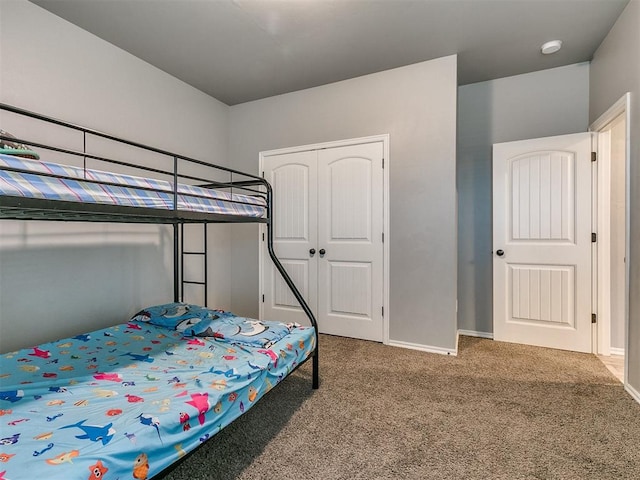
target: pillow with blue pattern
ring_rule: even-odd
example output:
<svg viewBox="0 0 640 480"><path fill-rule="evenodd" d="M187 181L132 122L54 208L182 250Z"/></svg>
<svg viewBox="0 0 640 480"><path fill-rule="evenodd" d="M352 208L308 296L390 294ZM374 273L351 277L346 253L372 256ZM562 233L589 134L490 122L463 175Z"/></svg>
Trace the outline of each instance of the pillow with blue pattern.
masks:
<svg viewBox="0 0 640 480"><path fill-rule="evenodd" d="M185 336L213 337L220 341L224 341L251 347L268 348L272 345L286 336L294 329L301 327L296 323L288 323L261 321L249 318L238 317L232 313L221 310L212 310L201 306L183 303L170 303L146 308L132 316L131 321L151 324L180 332Z"/></svg>
<svg viewBox="0 0 640 480"><path fill-rule="evenodd" d="M218 340L251 347L264 348L269 348L290 333L293 329L301 327L296 323L287 323L268 321L263 321L242 317L232 316L222 318L211 324L211 335Z"/></svg>
<svg viewBox="0 0 640 480"><path fill-rule="evenodd" d="M222 311L208 309L201 306L177 302L149 307L135 314L130 320L133 321L151 324L180 332L186 336L212 336L211 322L221 317L234 316L231 313Z"/></svg>

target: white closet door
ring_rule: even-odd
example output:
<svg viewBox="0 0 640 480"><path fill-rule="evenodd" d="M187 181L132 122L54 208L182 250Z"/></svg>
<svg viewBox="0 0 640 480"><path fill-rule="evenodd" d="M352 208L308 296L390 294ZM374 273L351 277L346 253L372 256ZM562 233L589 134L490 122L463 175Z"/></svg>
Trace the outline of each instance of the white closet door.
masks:
<svg viewBox="0 0 640 480"><path fill-rule="evenodd" d="M338 335L377 341L383 341L383 245L382 241L383 223L383 142L324 149L318 151L318 278L318 318L321 332Z"/></svg>
<svg viewBox="0 0 640 480"><path fill-rule="evenodd" d="M313 312L317 312L317 254L311 255L309 250L316 248L317 232L317 155L315 151L309 151L265 157L265 177L272 184L274 195L273 209L274 217L274 247L276 254ZM268 320L291 322L308 323L306 316L288 287L274 266L265 248L264 259L264 318Z"/></svg>

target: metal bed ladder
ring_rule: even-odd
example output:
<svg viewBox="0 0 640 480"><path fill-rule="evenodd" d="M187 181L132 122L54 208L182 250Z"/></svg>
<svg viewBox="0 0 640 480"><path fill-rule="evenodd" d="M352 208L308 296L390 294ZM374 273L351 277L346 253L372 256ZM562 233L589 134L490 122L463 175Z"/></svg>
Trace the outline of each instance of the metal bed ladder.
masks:
<svg viewBox="0 0 640 480"><path fill-rule="evenodd" d="M180 228L180 283L180 300L184 302L185 294L185 284L202 285L204 292L204 307L208 307L208 294L207 283L208 279L207 250L207 223L200 224L203 230L203 243L202 250L185 250L185 242L184 223L180 223ZM201 256L203 263L203 280L185 280L184 271L185 257Z"/></svg>

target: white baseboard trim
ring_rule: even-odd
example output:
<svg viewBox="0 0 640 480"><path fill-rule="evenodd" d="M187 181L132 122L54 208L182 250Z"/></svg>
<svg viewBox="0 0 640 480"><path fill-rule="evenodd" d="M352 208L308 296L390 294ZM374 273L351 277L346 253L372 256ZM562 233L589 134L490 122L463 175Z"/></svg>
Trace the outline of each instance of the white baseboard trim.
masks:
<svg viewBox="0 0 640 480"><path fill-rule="evenodd" d="M625 389L640 405L640 392L639 392L632 387L631 385L627 384L625 385Z"/></svg>
<svg viewBox="0 0 640 480"><path fill-rule="evenodd" d="M624 348L620 348L610 347L610 355L624 356L625 354L625 350Z"/></svg>
<svg viewBox="0 0 640 480"><path fill-rule="evenodd" d="M446 355L450 355L457 356L457 350L453 349L448 349L440 347L424 345L420 344L416 344L408 342L390 340L388 344L390 346L405 348L410 349L417 350L425 352Z"/></svg>
<svg viewBox="0 0 640 480"><path fill-rule="evenodd" d="M482 332L469 330L459 329L458 332L459 335L475 337L490 339L493 339L493 333L489 332Z"/></svg>

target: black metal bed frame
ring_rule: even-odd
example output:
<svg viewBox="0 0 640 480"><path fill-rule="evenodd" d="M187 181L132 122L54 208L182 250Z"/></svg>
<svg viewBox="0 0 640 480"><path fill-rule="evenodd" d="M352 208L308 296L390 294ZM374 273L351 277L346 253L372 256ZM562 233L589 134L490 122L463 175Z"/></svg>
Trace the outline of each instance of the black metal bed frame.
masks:
<svg viewBox="0 0 640 480"><path fill-rule="evenodd" d="M83 137L83 150L79 151L32 141L28 139L11 137L0 134L0 139L83 158L83 168L87 171L87 159L106 164L117 165L171 178L173 202L172 209L89 203L0 195L0 219L87 222L103 222L168 224L173 225L173 279L174 301L179 301L184 298L184 284L196 284L204 286L206 307L207 292L206 247L207 223L265 223L267 228L267 249L271 260L300 305L314 329L316 338L315 347L312 357L312 389L319 388L318 328L316 319L303 297L277 257L273 245L273 191L268 181L261 177L121 138L95 130L6 104L0 102L0 110L23 116L81 132ZM234 192L264 198L265 217L252 217L235 214L205 213L178 209L178 180L196 182L197 187L228 190L230 199L221 201L232 203L248 203L233 197ZM164 156L173 159L173 170L163 170L87 153L87 136L93 136ZM184 224L203 224L205 241L202 252L184 250ZM205 268L203 281L184 280L184 259L186 255L203 255ZM228 174L230 180L223 182L179 172L179 166L185 163L209 168L211 172ZM38 172L37 175L98 184L167 193L158 189L85 179L80 179L68 176ZM1 167L4 170L31 173L25 170Z"/></svg>

